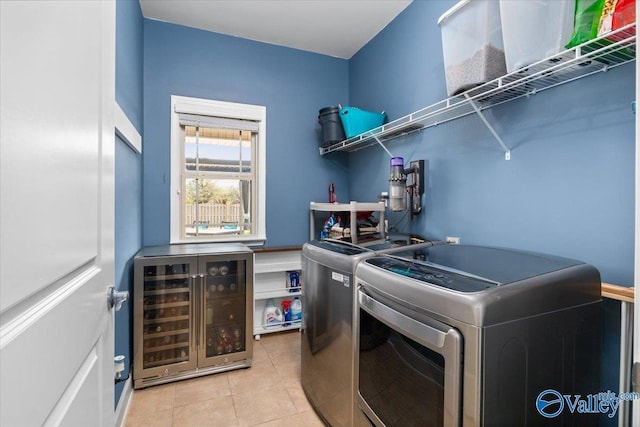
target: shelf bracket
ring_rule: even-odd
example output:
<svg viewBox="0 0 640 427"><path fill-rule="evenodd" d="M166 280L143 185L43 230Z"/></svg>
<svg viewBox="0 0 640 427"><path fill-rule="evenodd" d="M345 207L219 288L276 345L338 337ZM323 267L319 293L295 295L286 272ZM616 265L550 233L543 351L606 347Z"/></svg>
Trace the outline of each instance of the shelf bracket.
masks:
<svg viewBox="0 0 640 427"><path fill-rule="evenodd" d="M478 107L474 101L470 98L468 94L464 93L465 96L469 103L485 125L489 130L501 146L505 152L505 160L510 160L510 150L503 141L488 121L482 112Z"/></svg>
<svg viewBox="0 0 640 427"><path fill-rule="evenodd" d="M376 135L372 135L375 140L384 150L389 156L391 158L393 158L394 157L386 147L380 140Z"/></svg>

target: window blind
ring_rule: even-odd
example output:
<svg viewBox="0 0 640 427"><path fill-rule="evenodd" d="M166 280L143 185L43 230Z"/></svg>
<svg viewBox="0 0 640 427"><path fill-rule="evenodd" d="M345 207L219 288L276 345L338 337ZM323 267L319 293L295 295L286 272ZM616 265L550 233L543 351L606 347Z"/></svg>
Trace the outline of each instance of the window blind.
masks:
<svg viewBox="0 0 640 427"><path fill-rule="evenodd" d="M259 122L255 121L239 119L201 115L183 113L179 113L179 121L180 125L227 129L252 131L257 132L259 129Z"/></svg>

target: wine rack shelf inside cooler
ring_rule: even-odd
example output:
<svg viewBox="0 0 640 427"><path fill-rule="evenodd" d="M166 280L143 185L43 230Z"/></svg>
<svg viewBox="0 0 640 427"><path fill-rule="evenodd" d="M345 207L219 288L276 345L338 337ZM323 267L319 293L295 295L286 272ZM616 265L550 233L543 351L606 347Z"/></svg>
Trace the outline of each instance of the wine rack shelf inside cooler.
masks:
<svg viewBox="0 0 640 427"><path fill-rule="evenodd" d="M143 335L143 365L145 369L163 365L183 362L189 359L191 337L189 327L191 319L191 302L189 264L175 264L160 266L147 266L143 268L144 274L143 323L145 327Z"/></svg>
<svg viewBox="0 0 640 427"><path fill-rule="evenodd" d="M246 303L245 270L243 262L224 262L208 262L205 267L207 274L203 277L204 283L205 305L205 333L204 342L206 346L205 351L206 357L214 357L244 351L245 347L244 341L245 333Z"/></svg>

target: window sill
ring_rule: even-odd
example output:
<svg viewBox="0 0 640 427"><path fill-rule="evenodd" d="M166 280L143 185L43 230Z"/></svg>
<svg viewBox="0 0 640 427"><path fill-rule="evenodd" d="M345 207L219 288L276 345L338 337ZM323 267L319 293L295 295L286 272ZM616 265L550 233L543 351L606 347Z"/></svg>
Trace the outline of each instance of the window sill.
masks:
<svg viewBox="0 0 640 427"><path fill-rule="evenodd" d="M188 239L184 239L172 240L169 244L184 244L188 243L199 244L227 243L241 243L247 246L264 246L266 241L266 237L260 237L250 236L245 238L241 237L237 237L230 239Z"/></svg>

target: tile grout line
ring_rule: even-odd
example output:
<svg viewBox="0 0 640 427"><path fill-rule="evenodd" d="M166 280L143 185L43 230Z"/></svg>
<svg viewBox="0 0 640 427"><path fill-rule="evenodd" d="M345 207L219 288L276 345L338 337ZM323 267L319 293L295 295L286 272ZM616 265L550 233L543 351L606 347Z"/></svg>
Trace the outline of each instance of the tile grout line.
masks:
<svg viewBox="0 0 640 427"><path fill-rule="evenodd" d="M240 425L238 413L236 406L236 401L234 397L234 393L231 387L231 384L229 380L229 376L227 374L226 378L228 387L229 387L230 395L234 411L235 419L237 425Z"/></svg>
<svg viewBox="0 0 640 427"><path fill-rule="evenodd" d="M171 427L175 426L174 425L175 404L176 388L176 386L174 382L172 389L173 389L172 403L171 408Z"/></svg>

